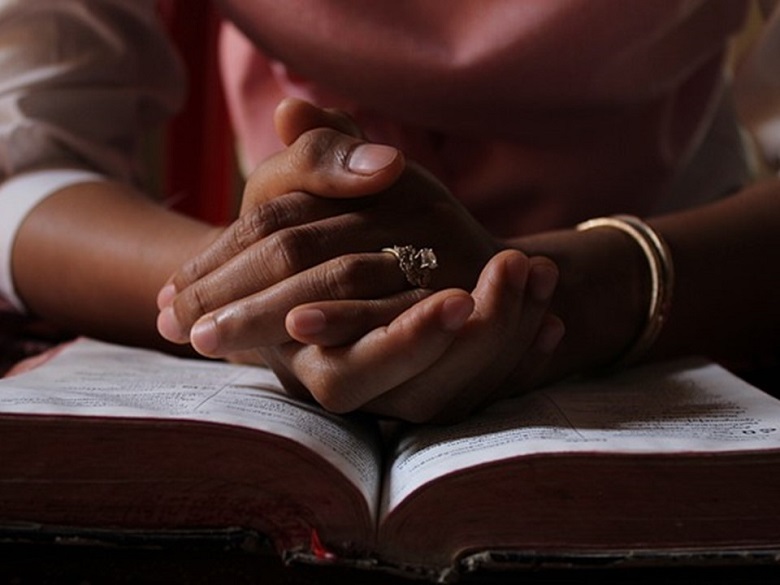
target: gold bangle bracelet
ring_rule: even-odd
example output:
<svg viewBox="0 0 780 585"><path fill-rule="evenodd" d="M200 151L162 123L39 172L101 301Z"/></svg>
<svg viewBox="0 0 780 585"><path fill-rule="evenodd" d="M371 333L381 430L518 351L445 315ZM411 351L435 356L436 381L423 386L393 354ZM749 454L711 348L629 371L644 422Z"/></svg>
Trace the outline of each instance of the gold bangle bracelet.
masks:
<svg viewBox="0 0 780 585"><path fill-rule="evenodd" d="M629 215L614 215L616 216L595 218L581 223L576 226L577 231L584 231L601 227L608 227L620 230L630 236L640 247L648 263L651 281L650 300L645 323L640 334L618 360L616 365L623 367L636 361L646 353L657 339L670 313L675 275L671 252L663 238L649 225L637 217Z"/></svg>

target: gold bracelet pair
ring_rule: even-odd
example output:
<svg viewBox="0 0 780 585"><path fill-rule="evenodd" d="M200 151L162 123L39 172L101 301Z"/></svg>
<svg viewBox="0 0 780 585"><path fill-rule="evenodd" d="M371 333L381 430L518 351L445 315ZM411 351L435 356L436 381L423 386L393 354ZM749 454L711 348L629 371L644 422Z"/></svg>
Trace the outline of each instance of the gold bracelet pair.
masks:
<svg viewBox="0 0 780 585"><path fill-rule="evenodd" d="M595 218L576 225L577 232L603 227L608 227L620 230L630 236L640 247L648 263L651 283L650 298L646 319L641 333L621 356L616 364L621 367L635 362L645 354L657 339L670 313L675 278L674 267L670 250L663 238L651 227L639 218L629 215L615 215L615 216Z"/></svg>

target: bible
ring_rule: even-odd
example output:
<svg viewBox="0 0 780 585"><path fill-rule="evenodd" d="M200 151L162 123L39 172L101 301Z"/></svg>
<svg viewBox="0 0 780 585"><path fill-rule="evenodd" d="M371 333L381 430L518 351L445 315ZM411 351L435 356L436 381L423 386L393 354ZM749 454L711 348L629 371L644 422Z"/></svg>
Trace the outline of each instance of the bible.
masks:
<svg viewBox="0 0 780 585"><path fill-rule="evenodd" d="M31 371L0 380L0 530L17 534L43 527L73 533L181 534L237 528L262 535L290 562L345 565L442 580L481 570L513 569L543 559L555 562L602 558L641 562L672 558L702 562L732 558L776 558L780 547L780 402L713 363L698 359L643 366L606 377L572 380L495 403L466 420L450 425L405 425L360 415L338 416L286 395L275 375L263 368L172 356L80 338Z"/></svg>

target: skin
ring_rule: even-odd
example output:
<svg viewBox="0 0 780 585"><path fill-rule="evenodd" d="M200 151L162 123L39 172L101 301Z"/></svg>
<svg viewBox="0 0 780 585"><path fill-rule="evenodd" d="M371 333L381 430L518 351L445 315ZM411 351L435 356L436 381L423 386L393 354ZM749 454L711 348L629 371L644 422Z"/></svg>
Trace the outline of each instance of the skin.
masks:
<svg viewBox="0 0 780 585"><path fill-rule="evenodd" d="M217 358L256 349L294 392L315 397L325 407L338 412L362 409L411 420L460 417L499 391L498 385L511 373L524 371L523 386L528 388L535 372L560 339L564 326L546 312L557 280L557 268L545 258L529 258L514 249L498 253L501 247L444 188L422 170L403 162L399 154L380 158L381 166L367 175L376 190L387 184L390 188L370 197L353 198L351 182L359 138L322 128L333 115L299 102L287 102L277 117L281 137L293 140L295 145L256 172L246 188L242 218L205 253L186 266L161 293L158 326L164 336L174 342L192 342L197 351ZM376 252L393 240L398 225L405 225L414 236L445 240L452 231L463 234L460 246L450 247L449 254L462 260L433 272L436 291L410 290L392 255ZM286 159L295 161L300 188L308 193L328 191L338 202L297 192L270 199L268 185ZM192 331L178 320L178 308L190 303L200 311L238 298L242 300L202 319ZM306 304L323 299L333 300L324 310ZM327 328L316 328L316 320L327 313ZM202 279L197 287L181 286L193 279ZM421 401L420 385L432 388ZM457 384L442 382L456 379L456 372L465 377ZM296 123L308 119L314 130ZM334 168L348 169L349 173L333 173ZM515 326L506 326L510 315Z"/></svg>
<svg viewBox="0 0 780 585"><path fill-rule="evenodd" d="M603 368L619 357L641 330L648 301L649 277L645 260L635 242L616 229L562 230L498 242L477 225L444 188L422 170L408 163L393 184L383 182L396 174L398 159L389 155L373 174L375 194L367 197L352 189L351 154L361 142L349 122L300 102L287 101L277 114L278 133L291 146L282 156L304 170L296 178L303 193L269 196L267 169L261 168L248 182L242 219L200 256L184 266L161 292L159 330L171 342L190 343L204 355L222 357L239 352L258 351L294 391L311 395L328 409L341 412L359 408L411 420L445 420L460 416L508 391L518 392L564 376ZM730 356L776 347L779 312L771 292L778 279L777 271L761 271L766 251L780 250L778 181L770 181L718 203L649 221L670 244L679 275L674 309L668 324L648 358L697 353ZM437 251L442 267L433 273L432 291L409 291L391 255L376 251L393 242L418 242ZM757 273L765 273L768 286L746 289ZM750 303L732 301L743 298L748 290Z"/></svg>
<svg viewBox="0 0 780 585"><path fill-rule="evenodd" d="M363 142L348 134L306 130L307 138L258 171L249 183L240 221L226 229L209 226L162 209L127 186L104 182L75 185L47 198L29 214L18 233L13 256L16 290L31 312L80 334L185 353L191 351L187 344L167 343L157 334L155 297L169 275L182 265L189 266L189 275L207 259L218 264L243 249L256 234L247 225L271 230L268 239L294 259L296 236L292 238L267 218L308 227L317 217L330 222L335 202L302 193L299 189L324 192L329 185L333 192L352 198L401 183L408 166L396 150L378 169L368 171L358 163L356 172L330 177L308 172L307 165L313 155L339 152L327 140L349 138L351 148ZM349 233L334 225L323 233L332 234L334 246L315 245L314 249L328 249L329 256L309 261L312 273L284 263L268 275L279 287L305 291L294 296L278 295L283 301L271 307L265 320L270 337L261 348L253 338L246 347L239 344L217 357L269 362L293 391L308 395L310 386L320 393L311 393L330 409L341 411L367 406L364 395L346 396L343 384L355 376L340 377L342 359L323 354L314 368L310 353L363 335L367 326L380 328L360 346L355 365L371 369L375 362L382 361L381 377L386 388L373 387L369 410L410 419L428 419L442 412L467 413L478 393L462 388L444 388L426 404L416 409L411 386L400 383L416 371L427 372L432 362L454 344L456 330L469 326L475 340L459 350L461 357L484 337L493 338L500 325L503 337L518 337L518 350L532 357L531 364L542 363L534 356L543 352L534 336L544 322L560 323L545 314L558 272L550 262L511 251L498 256L486 267L476 294L450 286L436 292L409 289L393 258L370 243L370 262L363 262L371 288L334 294L339 280L319 277L334 274L330 261L352 272L356 263L337 258L340 240L345 253L350 247ZM342 329L328 328L328 344L313 346L293 340L285 326L286 314L297 305L335 297L368 299L366 306L341 312ZM475 286L482 265L498 250L491 238L484 236L485 248L473 261L468 277ZM514 328L507 327L504 315L523 306L517 298L531 297ZM453 218L478 233L481 229L459 205ZM348 209L372 208L373 201L362 198L339 200ZM287 119L321 127L320 111L311 111L316 117L307 121L307 112ZM229 272L214 289L236 295ZM265 215L253 218L260 192L268 200ZM381 359L389 349L396 357L390 364L405 361L404 368L386 367ZM298 336L307 334L300 317L292 317ZM326 115L326 122L338 129L343 119ZM426 351L420 352L406 343L411 339ZM349 329L349 321L361 323L361 330ZM415 360L404 360L403 346ZM364 221L377 221L371 214ZM447 278L460 278L454 271Z"/></svg>
<svg viewBox="0 0 780 585"><path fill-rule="evenodd" d="M609 364L626 349L642 327L649 289L646 264L634 241L616 230L558 231L498 241L487 234L435 179L387 147L356 155L365 143L349 120L295 101L283 104L277 118L279 133L290 147L263 166L248 181L240 218L228 228L216 228L166 211L126 186L103 182L73 186L41 202L22 225L14 247L13 266L17 291L31 311L73 331L112 340L188 352L191 346L207 356L269 362L290 389L339 412L360 409L409 420L452 420L495 398ZM759 355L778 348L777 254L780 249L780 182L772 179L710 206L648 220L670 243L678 272L672 316L648 358L700 353L732 357ZM377 250L401 241L433 247L442 266L433 273L432 290L409 289L393 257Z"/></svg>
<svg viewBox="0 0 780 585"><path fill-rule="evenodd" d="M96 182L70 186L43 200L27 217L19 229L13 250L12 265L17 293L31 313L42 317L65 331L119 342L158 348L181 353L188 350L164 341L155 331L156 293L170 274L214 239L218 233L215 228L166 210L130 187L118 183Z"/></svg>

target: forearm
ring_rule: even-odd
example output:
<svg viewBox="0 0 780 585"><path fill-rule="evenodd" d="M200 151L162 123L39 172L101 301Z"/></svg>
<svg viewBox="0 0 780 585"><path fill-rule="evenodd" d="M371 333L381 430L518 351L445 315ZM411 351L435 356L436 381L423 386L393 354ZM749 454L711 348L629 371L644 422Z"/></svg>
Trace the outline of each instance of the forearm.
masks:
<svg viewBox="0 0 780 585"><path fill-rule="evenodd" d="M31 312L76 333L124 342L159 347L163 343L156 331L156 295L164 281L184 262L209 242L215 234L214 228L167 210L128 187L115 183L102 182L74 185L49 196L29 214L19 229L13 249L12 264L16 292Z"/></svg>
<svg viewBox="0 0 780 585"><path fill-rule="evenodd" d="M648 358L698 354L731 359L742 359L777 350L780 339L780 308L776 293L780 280L780 180L753 186L734 196L706 206L657 218L645 218L665 239L670 247L676 271L676 282L671 313ZM561 281L554 308L566 322L567 334L561 346L555 371L572 373L613 363L628 348L640 333L647 313L650 286L648 264L635 241L618 230L605 228L580 232L569 230L521 238L511 243L527 253L547 255L559 264Z"/></svg>
<svg viewBox="0 0 780 585"><path fill-rule="evenodd" d="M772 180L751 186L737 195L702 208L659 218L651 222L664 236L672 249L677 275L677 282L671 318L653 353L658 356L675 355L692 351L726 357L749 358L770 352L777 356L780 348L780 305L777 292L780 288L780 180Z"/></svg>
<svg viewBox="0 0 780 585"><path fill-rule="evenodd" d="M583 231L567 230L545 232L511 241L511 245L531 256L547 256L557 264L560 276L551 309L564 323L565 333L548 371L553 379L597 369L615 362L639 334L649 299L650 280L646 261L639 247L625 234L617 230L605 229Z"/></svg>

